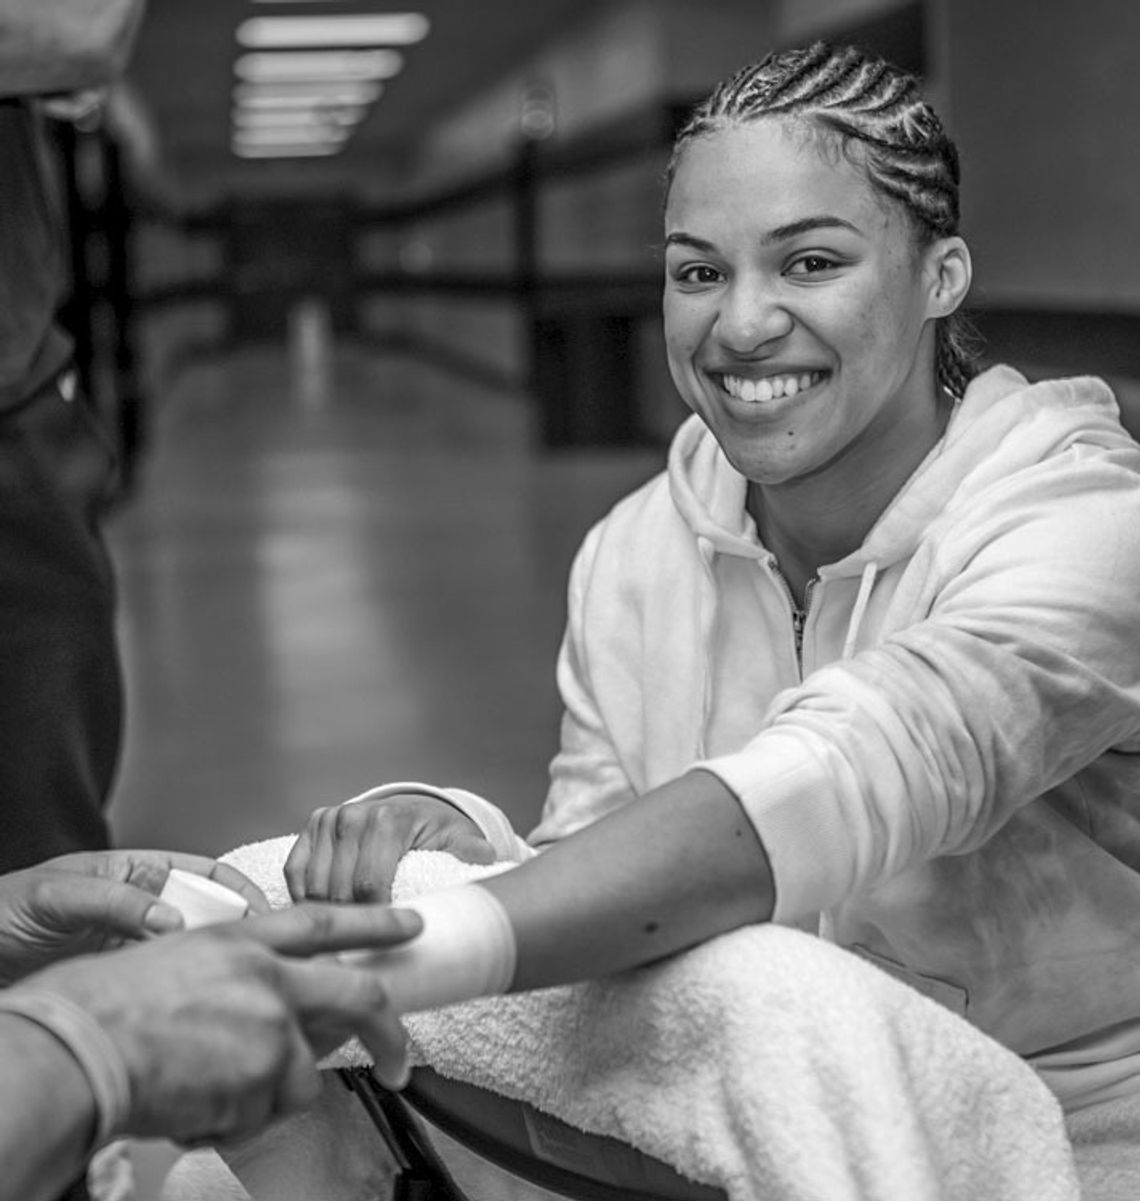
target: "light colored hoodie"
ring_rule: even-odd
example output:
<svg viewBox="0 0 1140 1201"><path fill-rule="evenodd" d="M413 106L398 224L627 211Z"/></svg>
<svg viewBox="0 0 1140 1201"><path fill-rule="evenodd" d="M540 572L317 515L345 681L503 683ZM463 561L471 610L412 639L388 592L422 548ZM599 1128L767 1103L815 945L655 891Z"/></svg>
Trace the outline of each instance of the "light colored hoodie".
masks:
<svg viewBox="0 0 1140 1201"><path fill-rule="evenodd" d="M1140 449L1121 428L1110 389L1092 378L1030 384L1002 366L972 382L945 433L853 554L818 571L797 649L791 595L745 508L745 483L697 417L678 430L665 472L620 502L586 537L571 572L568 623L557 672L566 711L547 804L530 844L541 848L698 765L717 774L740 799L769 855L776 885L776 921L820 924L820 932L919 987L1031 1061L1069 1109L1140 1090ZM484 800L452 793L507 858L523 854L505 818Z"/></svg>

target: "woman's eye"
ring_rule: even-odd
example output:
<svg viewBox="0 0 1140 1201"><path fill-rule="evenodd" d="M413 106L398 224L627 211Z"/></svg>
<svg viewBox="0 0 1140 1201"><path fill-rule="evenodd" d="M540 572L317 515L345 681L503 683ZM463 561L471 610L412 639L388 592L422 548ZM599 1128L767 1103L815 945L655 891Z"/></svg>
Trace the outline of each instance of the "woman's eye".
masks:
<svg viewBox="0 0 1140 1201"><path fill-rule="evenodd" d="M679 268L674 273L674 277L677 282L692 285L706 285L713 284L719 281L721 277L721 273L711 266L701 264Z"/></svg>
<svg viewBox="0 0 1140 1201"><path fill-rule="evenodd" d="M819 254L808 254L800 257L790 264L786 274L797 276L805 276L816 275L835 270L839 265L838 261L825 255Z"/></svg>

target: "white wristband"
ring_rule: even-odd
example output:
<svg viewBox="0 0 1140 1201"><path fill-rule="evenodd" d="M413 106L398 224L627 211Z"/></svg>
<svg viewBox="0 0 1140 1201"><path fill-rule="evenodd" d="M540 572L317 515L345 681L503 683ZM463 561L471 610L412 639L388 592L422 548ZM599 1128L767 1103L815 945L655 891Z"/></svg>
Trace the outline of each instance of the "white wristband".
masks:
<svg viewBox="0 0 1140 1201"><path fill-rule="evenodd" d="M94 1099L96 1112L95 1147L100 1146L125 1128L130 1112L130 1082L126 1065L114 1044L96 1020L82 1008L63 996L45 989L20 987L0 992L0 1012L21 1016L41 1026L66 1047L84 1072Z"/></svg>
<svg viewBox="0 0 1140 1201"><path fill-rule="evenodd" d="M409 942L385 950L344 952L341 957L345 962L364 965L380 974L394 1012L405 1013L437 1008L478 997L501 994L509 989L515 974L516 940L507 911L491 893L477 884L467 884L421 895L395 907L417 911L423 922L423 931Z"/></svg>

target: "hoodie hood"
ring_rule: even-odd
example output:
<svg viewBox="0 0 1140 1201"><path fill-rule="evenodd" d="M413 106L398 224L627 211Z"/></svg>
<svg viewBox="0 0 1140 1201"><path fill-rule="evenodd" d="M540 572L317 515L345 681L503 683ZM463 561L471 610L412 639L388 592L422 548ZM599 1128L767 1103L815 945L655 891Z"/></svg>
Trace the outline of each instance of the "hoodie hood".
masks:
<svg viewBox="0 0 1140 1201"><path fill-rule="evenodd" d="M1108 449L1133 445L1119 423L1117 402L1105 382L1090 376L1031 383L1009 366L996 366L974 378L956 407L944 435L880 516L859 549L820 572L829 576L869 576L910 555L931 523L997 481L1051 457L1077 442ZM706 424L694 415L680 428L669 454L668 471L672 500L700 543L721 553L756 556L754 525L745 508L747 480L729 463Z"/></svg>

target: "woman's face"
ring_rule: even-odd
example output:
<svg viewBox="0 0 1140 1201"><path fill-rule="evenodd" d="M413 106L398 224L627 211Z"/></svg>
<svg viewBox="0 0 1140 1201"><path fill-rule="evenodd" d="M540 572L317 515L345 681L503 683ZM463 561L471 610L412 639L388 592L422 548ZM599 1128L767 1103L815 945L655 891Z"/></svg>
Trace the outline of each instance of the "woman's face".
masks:
<svg viewBox="0 0 1140 1201"><path fill-rule="evenodd" d="M801 126L763 118L700 136L687 143L677 165L666 205L665 333L671 374L685 402L706 421L736 469L760 485L779 485L830 469L853 454L873 469L876 453L898 453L899 432L915 425L915 414L936 404L932 365L933 325L927 328L932 278L928 255L916 251L906 212L874 191L863 169Z"/></svg>

